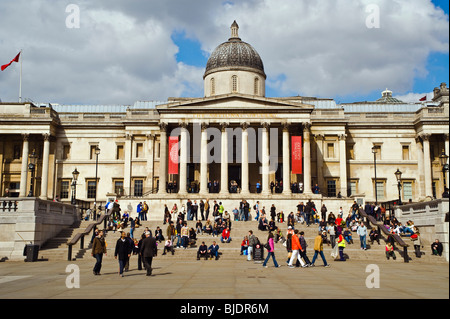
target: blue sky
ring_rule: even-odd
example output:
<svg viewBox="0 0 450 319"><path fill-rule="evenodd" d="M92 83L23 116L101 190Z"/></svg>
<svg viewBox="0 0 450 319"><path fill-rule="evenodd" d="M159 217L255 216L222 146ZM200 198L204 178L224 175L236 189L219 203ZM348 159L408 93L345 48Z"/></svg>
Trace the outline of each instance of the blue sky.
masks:
<svg viewBox="0 0 450 319"><path fill-rule="evenodd" d="M397 93L400 96L405 96L409 94L416 95L432 92L434 88L442 82L449 84L449 56L448 51L446 53L438 52L430 52L426 60L426 76L417 74L411 79L413 82L411 89L405 92ZM176 31L172 35L172 39L179 49L179 51L176 55L177 61L190 65L198 67L205 67L209 54L202 49L202 45L200 41L194 37L188 37L185 32ZM350 93L341 95L337 94L332 96L323 95L322 97L318 91L315 96L326 98L334 98L337 102L346 103L361 101L373 101L380 98L381 92L384 88L379 87L366 94ZM286 74L277 74L279 75L268 74L268 78L266 84L266 96L271 97L284 97L286 92L280 91L279 87L269 84L273 82L279 83L286 80ZM433 4L444 11L447 16L449 15L449 4L448 0L432 0ZM228 0L227 4L234 4ZM433 97L429 93L428 98Z"/></svg>
<svg viewBox="0 0 450 319"><path fill-rule="evenodd" d="M79 28L69 28L66 21L71 17L66 8L71 2L43 0L17 0L13 1L0 1L0 64L8 63L21 49L23 66L23 99L44 103L75 104L115 104L131 105L138 101L166 101L170 97L203 97L203 76L207 60L212 51L230 37L230 26L235 19L240 26L239 37L256 49L262 58L267 76L266 97L306 96L332 98L341 103L376 100L386 88L406 101L416 101L444 82L449 84L449 0L241 0L127 0L76 0L80 15ZM0 101L18 101L19 65L15 63L0 74ZM367 28L367 20L371 14L367 9L374 4L379 7L380 28ZM23 16L35 17L23 24Z"/></svg>

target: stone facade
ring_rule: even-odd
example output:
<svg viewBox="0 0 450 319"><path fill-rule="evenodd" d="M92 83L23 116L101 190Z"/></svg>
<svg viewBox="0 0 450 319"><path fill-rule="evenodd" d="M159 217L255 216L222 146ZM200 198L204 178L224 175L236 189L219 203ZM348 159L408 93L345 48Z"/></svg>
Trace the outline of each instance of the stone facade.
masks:
<svg viewBox="0 0 450 319"><path fill-rule="evenodd" d="M63 201L70 201L72 196L72 173L75 168L80 172L76 187L76 199L103 202L116 197L126 200L163 200L169 191L166 187L176 181L178 189L171 196L183 200L193 197L192 192L199 198L250 196L263 199L271 196L270 182L283 181L276 198L295 202L311 198L315 184L321 189L316 200L320 203L342 197L344 203L352 200L385 202L398 199L397 181L394 174L398 167L402 172L401 195L403 200L421 201L427 198L440 198L444 190L444 178L438 156L443 152L449 155L449 95L447 85L443 83L435 89L433 101L415 103L387 100L337 105L334 100L309 97L270 98L265 96L265 76L263 66L240 57L244 65L222 63L208 69L204 77L205 95L198 98L171 98L161 103L143 102L120 106L77 106L24 103L0 103L0 195L25 197L29 194L46 199L59 198ZM180 155L185 158L176 175L168 173L169 150L168 140L171 135L179 136L179 145L184 145ZM302 140L302 174L292 174L291 136L300 136ZM209 194L208 181L219 181L218 193ZM31 154L35 154L37 161L34 173L28 168ZM238 41L237 25L232 25L232 40ZM231 182L236 182L238 194L230 193ZM295 182L303 192L292 192L291 187ZM261 193L257 193L256 183L262 184ZM374 145L379 152L375 155L371 152ZM96 146L101 150L99 155L94 154ZM211 161L212 156L218 156L219 160ZM213 90L211 85L212 77L215 82Z"/></svg>

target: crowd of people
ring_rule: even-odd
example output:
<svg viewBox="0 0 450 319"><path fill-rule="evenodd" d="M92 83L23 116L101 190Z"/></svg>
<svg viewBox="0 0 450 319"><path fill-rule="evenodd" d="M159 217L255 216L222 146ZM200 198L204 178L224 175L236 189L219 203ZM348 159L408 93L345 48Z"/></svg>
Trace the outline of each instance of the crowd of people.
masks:
<svg viewBox="0 0 450 319"><path fill-rule="evenodd" d="M174 255L176 249L197 248L196 259L220 259L219 246L215 240L208 246L204 241L197 247L197 234L220 238L221 243L226 244L231 242L232 223L236 221L252 221L252 210L259 231L268 232L265 247L267 254L262 266L266 267L271 257L276 268L280 266L275 257L275 244L280 242L286 250L287 255L286 262L289 268L300 267L313 267L318 256L320 256L325 267L330 267L323 252L323 245L332 246L332 256L337 261L346 261L344 250L347 245L354 244L353 237L358 235L362 251L368 249L367 240L372 245L376 242L380 245L380 234L376 228L368 229L360 212L361 208L368 216L372 216L378 221L382 221L389 233L410 238L414 245L416 257L420 258L422 245L418 228L410 220L404 226L394 217L389 216L382 207L369 203L363 208L354 202L345 218L342 206L336 214L328 211L324 203L319 211L311 200L297 204L296 213L290 212L287 217L272 204L268 212L257 200L252 208L246 200L241 201L238 207L234 208L231 215L222 203L215 200L210 206L209 200L189 201L179 209L175 203L170 211L165 204L163 224L168 224L164 237L163 230L158 226L153 233L146 227L139 239L135 238L134 230L142 226L141 221L147 220L148 206L145 201L139 203L136 209L139 217L131 218L128 211L122 212L117 200L107 204L105 208L109 216L107 231L121 231L121 236L116 243L114 255L119 262L119 275L123 277L123 272L128 270L130 256L138 255L138 270L147 269L147 275L151 275L152 258L157 255L157 245L163 245L163 255L170 253ZM101 257L106 251L103 231L97 230L92 239L92 256L97 259L93 271L95 275L99 275L102 261ZM262 245L251 229L241 242L240 254L245 255L248 261L252 260L255 246ZM311 262L306 251L308 246L304 234L299 228L315 226L319 229L314 240L314 255ZM397 259L394 251L395 243L392 236L388 236L385 249L387 259ZM432 254L442 256L443 245L437 240L431 244ZM195 227L188 227L187 221L196 221ZM280 224L287 227L285 237ZM124 231L129 226L129 233Z"/></svg>

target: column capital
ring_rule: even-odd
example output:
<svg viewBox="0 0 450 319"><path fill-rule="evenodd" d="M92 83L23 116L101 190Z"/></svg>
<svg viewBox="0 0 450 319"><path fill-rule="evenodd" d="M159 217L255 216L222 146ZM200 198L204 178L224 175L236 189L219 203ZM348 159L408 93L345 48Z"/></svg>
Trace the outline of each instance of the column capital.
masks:
<svg viewBox="0 0 450 319"><path fill-rule="evenodd" d="M162 123L159 123L160 131L167 132L168 127L168 123L164 122L160 122Z"/></svg>
<svg viewBox="0 0 450 319"><path fill-rule="evenodd" d="M270 122L264 121L265 122L261 122L261 126L265 129L269 129L270 127Z"/></svg>
<svg viewBox="0 0 450 319"><path fill-rule="evenodd" d="M50 141L51 135L49 133L46 133L42 134L44 141Z"/></svg>
<svg viewBox="0 0 450 319"><path fill-rule="evenodd" d="M201 130L202 131L206 130L209 126L209 123L205 122L201 122L200 124Z"/></svg>
<svg viewBox="0 0 450 319"><path fill-rule="evenodd" d="M340 141L346 141L347 135L345 134L339 134L338 137Z"/></svg>
<svg viewBox="0 0 450 319"><path fill-rule="evenodd" d="M186 129L187 129L189 123L184 121L181 121L178 123L181 128Z"/></svg>
<svg viewBox="0 0 450 319"><path fill-rule="evenodd" d="M427 133L423 133L418 136L424 141L429 141L431 137L432 134Z"/></svg>
<svg viewBox="0 0 450 319"><path fill-rule="evenodd" d="M28 133L23 133L21 134L22 136L23 141L28 141L29 139L30 134Z"/></svg>
<svg viewBox="0 0 450 319"><path fill-rule="evenodd" d="M310 131L310 129L312 125L310 122L302 122L302 126L304 130L309 131Z"/></svg>
<svg viewBox="0 0 450 319"><path fill-rule="evenodd" d="M323 141L325 137L325 135L323 134L314 134L314 137L316 141Z"/></svg>
<svg viewBox="0 0 450 319"><path fill-rule="evenodd" d="M154 140L156 136L154 133L147 133L146 136L147 139L150 140Z"/></svg>
<svg viewBox="0 0 450 319"><path fill-rule="evenodd" d="M229 123L227 122L222 122L220 123L221 131L223 132L229 127Z"/></svg>
<svg viewBox="0 0 450 319"><path fill-rule="evenodd" d="M289 131L291 124L286 122L285 122L281 123L281 124L283 131L283 132L288 131Z"/></svg>
<svg viewBox="0 0 450 319"><path fill-rule="evenodd" d="M250 127L250 123L248 122L244 122L240 124L242 128L243 131L245 131Z"/></svg>
<svg viewBox="0 0 450 319"><path fill-rule="evenodd" d="M449 133L445 133L443 134L444 136L444 140L448 142L449 140Z"/></svg>
<svg viewBox="0 0 450 319"><path fill-rule="evenodd" d="M128 140L133 140L133 134L130 133L126 133L125 135L125 139Z"/></svg>

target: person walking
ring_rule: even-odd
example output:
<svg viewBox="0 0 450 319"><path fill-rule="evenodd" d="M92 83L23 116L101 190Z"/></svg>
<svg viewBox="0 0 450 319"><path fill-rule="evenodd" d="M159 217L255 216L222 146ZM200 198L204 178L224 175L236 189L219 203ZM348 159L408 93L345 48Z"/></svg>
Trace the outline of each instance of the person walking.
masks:
<svg viewBox="0 0 450 319"><path fill-rule="evenodd" d="M417 236L412 236L410 237L413 242L414 247L415 251L416 258L421 258L421 253L420 249L422 244L421 243L420 233L417 230L414 235L416 235Z"/></svg>
<svg viewBox="0 0 450 319"><path fill-rule="evenodd" d="M126 237L126 233L122 231L121 236L122 237L118 239L116 244L114 258L119 260L119 276L124 277L123 273L124 269L129 257L131 256L132 248L129 241Z"/></svg>
<svg viewBox="0 0 450 319"><path fill-rule="evenodd" d="M299 253L302 258L307 266L310 266L311 264L306 252L306 247L308 246L305 238L304 237L304 233L305 232L301 231L299 233L299 239L301 247L301 248L299 251Z"/></svg>
<svg viewBox="0 0 450 319"><path fill-rule="evenodd" d="M361 249L366 250L367 250L366 243L367 232L367 228L364 223L365 222L361 222L357 229L357 234L359 235L361 244Z"/></svg>
<svg viewBox="0 0 450 319"><path fill-rule="evenodd" d="M106 244L103 234L104 234L102 230L99 230L97 236L94 238L92 246L92 256L96 259L96 263L93 269L94 276L95 275L100 275L100 270L101 272L103 254L107 255Z"/></svg>
<svg viewBox="0 0 450 319"><path fill-rule="evenodd" d="M141 250L140 252L144 260L144 264L147 272L146 276L151 276L152 272L152 262L153 258L156 254L157 248L156 244L156 240L151 236L151 232L147 231L145 234L146 238L142 241Z"/></svg>
<svg viewBox="0 0 450 319"><path fill-rule="evenodd" d="M339 261L346 261L345 257L344 256L344 250L346 246L346 242L342 234L340 234L338 239L338 243L339 255L340 257Z"/></svg>
<svg viewBox="0 0 450 319"><path fill-rule="evenodd" d="M301 248L302 249L298 235L300 230L296 229L293 234L291 243L292 255L288 265L290 269L291 268L294 268L293 263L297 258L303 268L306 267L306 263L302 260L300 253Z"/></svg>
<svg viewBox="0 0 450 319"><path fill-rule="evenodd" d="M276 268L282 267L277 263L275 256L274 247L273 233L269 233L268 238L268 246L269 244L268 254L263 264L263 267L267 268L267 263L270 257L272 257L272 259Z"/></svg>
<svg viewBox="0 0 450 319"><path fill-rule="evenodd" d="M323 261L325 267L330 267L330 266L327 262L323 253L323 240L321 232L319 230L318 234L315 239L314 243L314 247L315 253L312 260L311 266L314 267L317 256L320 254L321 257Z"/></svg>

